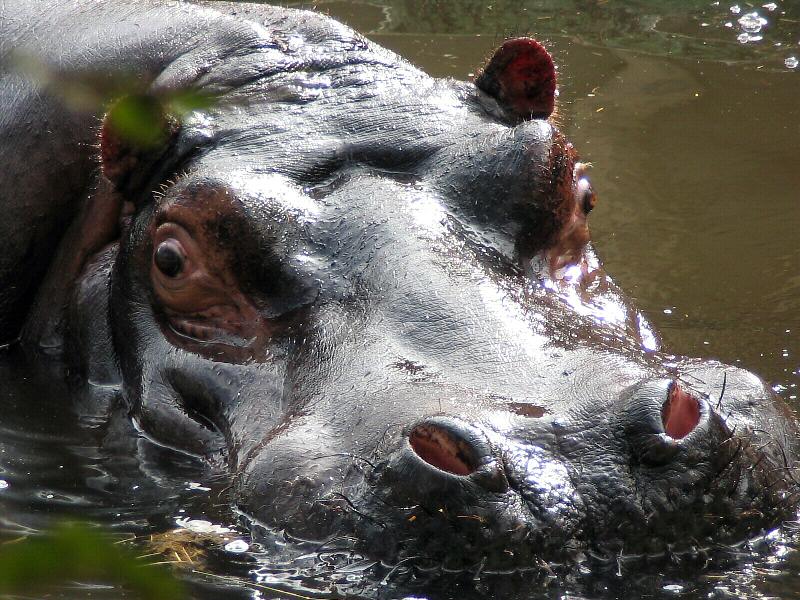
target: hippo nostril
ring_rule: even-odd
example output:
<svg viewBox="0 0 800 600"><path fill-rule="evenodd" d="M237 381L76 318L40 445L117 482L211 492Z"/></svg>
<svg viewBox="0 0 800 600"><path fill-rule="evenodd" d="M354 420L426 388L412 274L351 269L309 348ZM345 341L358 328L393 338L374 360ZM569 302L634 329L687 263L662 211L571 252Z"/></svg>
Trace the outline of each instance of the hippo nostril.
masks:
<svg viewBox="0 0 800 600"><path fill-rule="evenodd" d="M661 413L664 429L667 435L675 439L681 439L693 431L700 421L700 406L696 398L682 388L677 382L673 382L669 387L666 401L664 402Z"/></svg>
<svg viewBox="0 0 800 600"><path fill-rule="evenodd" d="M674 380L659 379L644 381L632 387L629 394L622 397L622 410L620 414L620 424L630 445L631 453L646 466L661 466L671 463L679 454L697 451L702 440L707 439L709 413L706 404L686 386Z"/></svg>
<svg viewBox="0 0 800 600"><path fill-rule="evenodd" d="M416 426L409 434L409 442L411 447L420 458L429 464L441 470L455 475L466 476L476 471L479 465L478 460L470 444L443 428L430 423L424 423Z"/></svg>

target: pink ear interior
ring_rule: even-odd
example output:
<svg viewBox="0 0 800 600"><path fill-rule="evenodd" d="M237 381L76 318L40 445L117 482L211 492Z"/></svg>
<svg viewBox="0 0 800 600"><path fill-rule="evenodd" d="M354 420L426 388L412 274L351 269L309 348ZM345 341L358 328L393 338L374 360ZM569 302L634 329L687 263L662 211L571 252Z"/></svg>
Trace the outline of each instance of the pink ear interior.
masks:
<svg viewBox="0 0 800 600"><path fill-rule="evenodd" d="M517 38L506 41L494 54L481 74L477 77L475 82L478 87L495 98L508 110L522 120L548 118L554 111L557 79L555 67L552 58L543 45L531 38Z"/></svg>

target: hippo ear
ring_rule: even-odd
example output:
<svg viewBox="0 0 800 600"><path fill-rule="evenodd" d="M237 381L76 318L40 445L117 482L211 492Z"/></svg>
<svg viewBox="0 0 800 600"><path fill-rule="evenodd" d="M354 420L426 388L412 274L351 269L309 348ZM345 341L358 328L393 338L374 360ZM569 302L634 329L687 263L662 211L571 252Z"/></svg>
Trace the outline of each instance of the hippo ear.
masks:
<svg viewBox="0 0 800 600"><path fill-rule="evenodd" d="M530 38L517 38L505 41L495 52L475 81L477 87L496 99L500 105L520 120L545 119L551 115L554 109L556 90L556 72L551 56L539 42Z"/></svg>
<svg viewBox="0 0 800 600"><path fill-rule="evenodd" d="M128 95L117 101L110 107L103 120L100 136L100 151L102 172L127 199L137 203L143 193L147 193L167 166L168 152L180 128L178 120L167 113L159 99L149 95Z"/></svg>

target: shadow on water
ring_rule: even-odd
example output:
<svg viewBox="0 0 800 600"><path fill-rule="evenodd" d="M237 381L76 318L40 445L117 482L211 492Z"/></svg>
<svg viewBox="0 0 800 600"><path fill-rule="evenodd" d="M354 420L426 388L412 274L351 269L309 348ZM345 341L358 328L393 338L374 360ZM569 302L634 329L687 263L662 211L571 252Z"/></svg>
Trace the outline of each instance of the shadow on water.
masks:
<svg viewBox="0 0 800 600"><path fill-rule="evenodd" d="M548 0L539 2L450 0L316 2L318 8L344 21L433 74L467 78L506 34L532 33L547 40L561 68L560 121L586 159L595 165L592 177L601 199L591 222L596 245L609 270L662 332L666 345L689 355L710 356L745 366L763 375L796 410L800 406L797 387L800 379L800 170L796 167L800 127L800 69L789 59L800 55L800 3L687 2ZM70 378L12 352L0 356L0 544L36 534L68 518L86 519L155 562L174 562L176 574L188 581L192 598L277 598L361 596L371 598L615 598L624 597L735 598L792 597L800 594L798 536L791 526L762 540L703 559L675 559L651 569L644 561L623 558L564 577L493 576L478 572L457 576L385 567L352 553L343 539L326 544L287 543L279 534L268 534L260 545L251 543L226 497L227 480L195 459L151 444L132 427L112 390L97 388L76 392L62 382ZM132 598L117 586L75 584L51 590L53 598Z"/></svg>

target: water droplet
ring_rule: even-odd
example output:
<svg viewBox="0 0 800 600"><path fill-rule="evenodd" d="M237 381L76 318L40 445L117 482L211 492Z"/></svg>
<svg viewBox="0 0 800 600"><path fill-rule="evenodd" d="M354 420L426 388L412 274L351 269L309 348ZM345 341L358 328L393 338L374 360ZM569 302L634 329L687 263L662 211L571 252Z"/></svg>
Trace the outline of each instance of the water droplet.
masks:
<svg viewBox="0 0 800 600"><path fill-rule="evenodd" d="M739 14L741 11L741 9L739 5L732 5L729 10L733 14Z"/></svg>
<svg viewBox="0 0 800 600"><path fill-rule="evenodd" d="M738 21L743 31L749 33L758 33L768 22L765 18L761 17L757 11L748 13L739 18Z"/></svg>
<svg viewBox="0 0 800 600"><path fill-rule="evenodd" d="M764 37L760 35L754 35L747 33L743 32L737 36L737 41L743 44L759 41Z"/></svg>
<svg viewBox="0 0 800 600"><path fill-rule="evenodd" d="M236 553L241 553L246 552L249 548L249 544L243 540L235 540L228 543L224 546L224 549L229 552Z"/></svg>
<svg viewBox="0 0 800 600"><path fill-rule="evenodd" d="M230 533L232 530L226 527L221 526L202 519L176 518L175 520L178 526L189 530L195 533L206 534L219 534Z"/></svg>
<svg viewBox="0 0 800 600"><path fill-rule="evenodd" d="M800 66L800 60L798 60L798 58L794 56L790 56L785 59L784 63L786 67L790 69L794 69L798 67L799 64Z"/></svg>
<svg viewBox="0 0 800 600"><path fill-rule="evenodd" d="M9 487L9 483L6 480L0 479L0 490L4 490L8 488Z"/></svg>

